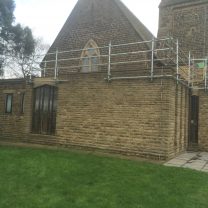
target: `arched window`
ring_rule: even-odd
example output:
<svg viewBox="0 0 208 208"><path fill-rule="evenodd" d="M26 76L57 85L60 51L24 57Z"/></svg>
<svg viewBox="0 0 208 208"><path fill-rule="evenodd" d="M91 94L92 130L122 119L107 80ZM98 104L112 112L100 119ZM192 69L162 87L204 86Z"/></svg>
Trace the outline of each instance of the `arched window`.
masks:
<svg viewBox="0 0 208 208"><path fill-rule="evenodd" d="M93 72L98 71L98 67L100 54L97 44L93 40L89 40L82 52L81 57L81 66L82 64L81 72Z"/></svg>

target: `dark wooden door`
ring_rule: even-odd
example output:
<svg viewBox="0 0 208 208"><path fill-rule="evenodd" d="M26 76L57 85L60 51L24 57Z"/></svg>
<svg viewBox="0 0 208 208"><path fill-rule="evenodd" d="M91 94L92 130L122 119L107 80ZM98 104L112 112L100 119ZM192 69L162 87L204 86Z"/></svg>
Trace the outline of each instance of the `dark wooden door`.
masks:
<svg viewBox="0 0 208 208"><path fill-rule="evenodd" d="M32 132L38 134L44 134L51 135L55 134L56 128L56 118L57 98L57 88L52 86L45 85L37 88L34 91L34 98L33 117L33 121Z"/></svg>
<svg viewBox="0 0 208 208"><path fill-rule="evenodd" d="M191 96L190 101L190 125L189 142L191 144L198 144L198 130L199 114L199 97L197 96Z"/></svg>

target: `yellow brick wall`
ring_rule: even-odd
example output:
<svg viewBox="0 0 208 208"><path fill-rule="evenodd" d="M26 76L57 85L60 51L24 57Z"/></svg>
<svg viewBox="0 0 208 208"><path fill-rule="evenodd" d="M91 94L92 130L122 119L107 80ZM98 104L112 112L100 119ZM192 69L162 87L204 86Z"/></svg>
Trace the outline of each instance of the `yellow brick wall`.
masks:
<svg viewBox="0 0 208 208"><path fill-rule="evenodd" d="M174 81L169 79L155 79L152 83L149 79L145 80L119 80L109 83L105 82L102 74L96 75L86 75L72 76L70 82L61 83L58 88L57 135L64 144L92 147L140 155L147 157L167 158L172 155L185 150L186 146L185 141L187 137L185 121L187 116L185 105L186 100L182 97L185 92L185 87L180 86L178 92L175 92ZM179 97L177 102L177 116L175 112L176 98L174 97ZM172 145L176 135L177 144L174 146ZM177 146L177 151L174 147Z"/></svg>
<svg viewBox="0 0 208 208"><path fill-rule="evenodd" d="M50 145L73 146L88 148L102 149L106 151L110 151L158 159L166 159L172 157L185 150L187 146L188 102L188 93L185 87L177 83L172 79L168 78L149 80L151 79L117 80L109 83L104 80L107 74L99 73L91 74L73 74L68 81L61 81L57 82L58 92L58 102L57 115L56 136L35 135L31 134L32 118L32 86L28 84L7 85L5 84L0 86L1 95L0 106L1 139L8 141L18 141L30 143ZM14 90L14 112L10 115L5 115L4 110L4 106L5 98L2 92L6 90ZM19 115L19 91L26 91L25 106L25 111L24 115Z"/></svg>
<svg viewBox="0 0 208 208"><path fill-rule="evenodd" d="M199 147L201 150L205 150L208 151L208 94L201 90L199 93Z"/></svg>
<svg viewBox="0 0 208 208"><path fill-rule="evenodd" d="M9 140L14 140L18 138L22 139L23 135L30 133L31 129L32 115L32 87L30 84L26 84L26 81L22 80L21 82L13 80L8 82L6 81L0 84L0 132L1 136ZM13 94L12 114L6 114L5 111L5 106L6 94L9 93ZM25 93L24 106L24 114L20 113L20 95L23 91Z"/></svg>

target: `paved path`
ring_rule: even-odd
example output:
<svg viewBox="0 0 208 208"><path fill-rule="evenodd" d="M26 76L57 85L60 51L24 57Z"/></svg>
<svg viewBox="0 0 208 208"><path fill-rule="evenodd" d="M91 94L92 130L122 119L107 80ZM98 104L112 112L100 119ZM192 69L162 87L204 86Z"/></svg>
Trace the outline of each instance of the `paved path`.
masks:
<svg viewBox="0 0 208 208"><path fill-rule="evenodd" d="M188 168L200 171L207 172L208 174L208 152L188 152L183 154L165 163L166 166L170 166L179 167Z"/></svg>

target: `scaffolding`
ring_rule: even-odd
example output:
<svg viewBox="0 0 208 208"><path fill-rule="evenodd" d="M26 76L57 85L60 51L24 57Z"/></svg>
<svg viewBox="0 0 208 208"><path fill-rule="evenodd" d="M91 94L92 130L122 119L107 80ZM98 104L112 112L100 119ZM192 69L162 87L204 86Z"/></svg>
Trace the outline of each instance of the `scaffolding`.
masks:
<svg viewBox="0 0 208 208"><path fill-rule="evenodd" d="M190 58L189 69L189 75L190 73L189 82L189 86L194 89L205 89L203 90L207 91L208 77L207 71L208 69L208 58L204 59L200 59Z"/></svg>
<svg viewBox="0 0 208 208"><path fill-rule="evenodd" d="M186 54L181 50L179 42L171 37L159 39L153 38L152 40L118 44L112 44L110 41L109 45L95 48L89 48L65 51L62 51L57 48L55 51L42 55L43 59L40 64L42 73L42 77L52 76L52 71L54 71L53 76L55 80L65 74L78 73L78 72L82 73L82 69L87 67L92 72L103 72L107 74L105 79L109 82L114 80L125 79L149 79L152 81L157 78L174 78L177 82L185 85L191 89L203 89L207 92L208 78L207 72L208 64L208 59L196 59L192 57L191 53ZM85 50L95 50L99 50L99 55L88 57L94 61L93 66L88 64L83 61L86 57L81 57L82 52ZM122 71L125 76L117 72Z"/></svg>

